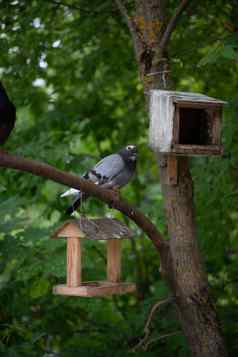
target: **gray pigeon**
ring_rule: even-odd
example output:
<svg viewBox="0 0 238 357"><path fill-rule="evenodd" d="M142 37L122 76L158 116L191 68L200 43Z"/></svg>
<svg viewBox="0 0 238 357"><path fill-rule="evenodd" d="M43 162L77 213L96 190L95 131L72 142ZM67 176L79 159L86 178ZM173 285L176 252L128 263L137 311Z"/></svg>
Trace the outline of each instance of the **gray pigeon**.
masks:
<svg viewBox="0 0 238 357"><path fill-rule="evenodd" d="M133 175L135 171L136 167L137 153L137 149L135 145L129 145L121 149L118 153L107 156L100 161L91 169L83 175L83 179L89 180L105 188L112 189L118 189L122 187L127 184ZM61 197L65 197L71 195L76 196L76 197L71 206L67 210L66 214L72 214L80 205L81 201L87 199L88 195L76 189L72 188L61 194Z"/></svg>

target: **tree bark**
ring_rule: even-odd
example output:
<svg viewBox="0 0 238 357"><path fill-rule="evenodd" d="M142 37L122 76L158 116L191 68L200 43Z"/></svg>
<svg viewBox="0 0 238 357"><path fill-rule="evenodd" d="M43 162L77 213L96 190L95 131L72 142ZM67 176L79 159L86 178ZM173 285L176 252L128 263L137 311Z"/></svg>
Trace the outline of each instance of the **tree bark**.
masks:
<svg viewBox="0 0 238 357"><path fill-rule="evenodd" d="M172 270L166 273L170 276L169 283L176 297L177 308L184 333L188 340L193 356L208 357L217 357L226 356L224 344L214 305L210 296L207 279L202 267L199 251L197 244L195 220L193 202L193 194L192 179L189 171L188 158L179 158L178 166L178 177L179 183L176 185L167 185L167 176L166 165L160 163L160 169L161 183L164 197L170 240L171 267L167 268Z"/></svg>
<svg viewBox="0 0 238 357"><path fill-rule="evenodd" d="M170 238L169 245L169 259L163 263L163 275L167 281L175 297L179 318L193 356L198 357L223 357L227 356L214 305L210 297L207 279L202 267L199 250L197 245L196 230L193 201L193 191L192 180L189 170L187 157L178 158L178 183L174 185L168 185L167 168L167 156L159 155L158 160L160 171L160 179L164 200ZM167 45L178 20L189 1L181 0L171 19L167 21L166 10L166 3L162 0L136 0L135 7L136 17L131 19L134 25L135 32L133 37L139 69L140 76L143 83L146 96L151 89L167 89L171 87L169 75L170 71L167 53Z"/></svg>

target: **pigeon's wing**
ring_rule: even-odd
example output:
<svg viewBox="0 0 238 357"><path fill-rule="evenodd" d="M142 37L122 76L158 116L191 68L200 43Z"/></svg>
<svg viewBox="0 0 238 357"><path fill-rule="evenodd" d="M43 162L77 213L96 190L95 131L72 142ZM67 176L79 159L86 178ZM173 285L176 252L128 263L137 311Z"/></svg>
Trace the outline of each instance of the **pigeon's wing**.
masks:
<svg viewBox="0 0 238 357"><path fill-rule="evenodd" d="M69 189L61 194L60 193L60 197L73 196L77 197L80 196L81 192L79 189L69 188L71 189ZM86 173L82 176L84 179L88 179L88 173Z"/></svg>
<svg viewBox="0 0 238 357"><path fill-rule="evenodd" d="M117 154L113 154L104 158L91 169L87 174L87 178L96 183L100 185L103 185L108 183L114 179L116 177L125 169L125 165L123 160L121 156Z"/></svg>
<svg viewBox="0 0 238 357"><path fill-rule="evenodd" d="M83 175L83 179L90 180L96 184L101 185L108 188L112 188L116 186L120 187L121 186L125 184L125 174L126 170L124 162L121 156L117 154L113 154L104 158L100 161L91 169L87 173ZM70 189L60 196L62 197L72 195L76 196L76 197L71 206L68 208L67 213L70 214L76 210L80 205L81 201L87 199L88 195L84 193L79 190L74 189Z"/></svg>

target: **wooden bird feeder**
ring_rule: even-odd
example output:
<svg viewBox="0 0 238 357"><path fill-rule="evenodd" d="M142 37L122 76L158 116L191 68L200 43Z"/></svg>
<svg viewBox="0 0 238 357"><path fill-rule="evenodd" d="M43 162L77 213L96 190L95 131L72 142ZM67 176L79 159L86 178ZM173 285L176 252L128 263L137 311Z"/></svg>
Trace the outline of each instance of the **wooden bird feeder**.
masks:
<svg viewBox="0 0 238 357"><path fill-rule="evenodd" d="M224 152L221 143L221 128L222 110L225 102L220 100L196 93L176 92L172 91L152 90L150 100L150 145L154 151L175 155L189 156L198 155L220 155Z"/></svg>
<svg viewBox="0 0 238 357"><path fill-rule="evenodd" d="M93 219L89 219L85 217L81 217L80 219L66 221L55 233L52 237L54 239L63 238L67 238L67 284L54 286L53 290L54 294L80 296L84 297L105 296L115 294L122 294L132 292L136 290L136 287L134 283L122 282L120 281L121 271L121 240L130 238L133 236L133 232L123 223L115 219L105 218ZM81 269L81 241L85 239L94 240L94 241L103 240L107 240L107 281L86 282L82 282Z"/></svg>

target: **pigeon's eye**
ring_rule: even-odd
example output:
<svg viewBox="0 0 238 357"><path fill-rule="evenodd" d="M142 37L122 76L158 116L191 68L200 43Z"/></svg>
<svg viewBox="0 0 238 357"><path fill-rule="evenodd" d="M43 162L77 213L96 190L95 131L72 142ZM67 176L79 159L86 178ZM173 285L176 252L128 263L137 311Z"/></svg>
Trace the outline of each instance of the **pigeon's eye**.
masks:
<svg viewBox="0 0 238 357"><path fill-rule="evenodd" d="M129 145L125 148L129 151L130 151L136 148L135 147L134 145Z"/></svg>

